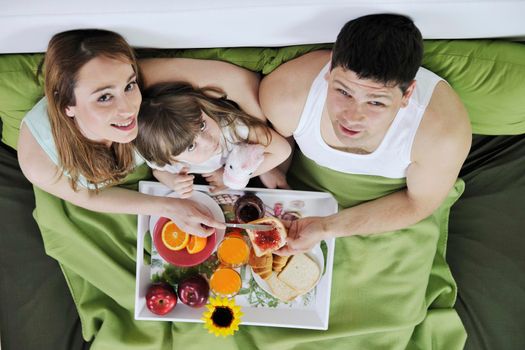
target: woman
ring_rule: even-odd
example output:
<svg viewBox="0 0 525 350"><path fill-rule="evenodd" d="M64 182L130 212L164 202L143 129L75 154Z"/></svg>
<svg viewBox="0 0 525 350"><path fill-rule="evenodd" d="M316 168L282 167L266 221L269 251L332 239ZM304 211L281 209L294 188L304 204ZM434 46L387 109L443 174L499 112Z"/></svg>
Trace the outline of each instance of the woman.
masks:
<svg viewBox="0 0 525 350"><path fill-rule="evenodd" d="M141 94L137 84L138 68L132 49L120 35L106 30L74 30L57 34L51 39L45 57L45 97L26 115L21 126L18 148L20 166L25 175L33 184L54 195L86 209L103 212L154 215L170 217L185 230L200 235L208 235L216 228L223 228L224 224L213 219L194 202L181 199L152 196L114 186L143 161L135 152L131 142L137 135L137 118L141 101ZM237 86L244 85L242 92L255 95L259 80L254 74L223 62L187 60L163 60L164 64L156 65L160 72L150 65L151 61L145 62L146 74L150 74L153 81L163 78L184 80L197 85L211 84ZM255 108L253 103L246 106L251 109Z"/></svg>

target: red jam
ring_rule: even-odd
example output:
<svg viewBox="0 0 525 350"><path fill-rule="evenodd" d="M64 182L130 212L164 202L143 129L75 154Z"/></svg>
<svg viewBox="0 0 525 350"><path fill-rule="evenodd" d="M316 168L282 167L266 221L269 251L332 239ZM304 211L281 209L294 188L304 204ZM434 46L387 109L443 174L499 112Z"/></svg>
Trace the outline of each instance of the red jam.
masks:
<svg viewBox="0 0 525 350"><path fill-rule="evenodd" d="M274 229L265 231L255 231L255 236L254 243L263 250L269 249L277 246L280 239L280 235L277 229L275 227Z"/></svg>

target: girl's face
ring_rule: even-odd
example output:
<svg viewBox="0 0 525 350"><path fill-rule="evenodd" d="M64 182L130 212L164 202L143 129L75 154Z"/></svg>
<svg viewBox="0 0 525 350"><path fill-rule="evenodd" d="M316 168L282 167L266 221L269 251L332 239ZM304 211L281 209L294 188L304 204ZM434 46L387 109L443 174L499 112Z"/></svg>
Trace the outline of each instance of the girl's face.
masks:
<svg viewBox="0 0 525 350"><path fill-rule="evenodd" d="M88 62L80 69L74 90L76 105L66 107L66 115L74 119L82 134L87 138L93 141L103 143L109 146L112 142L123 143L128 143L137 137L137 117L142 97L136 81L136 75L131 64L118 60L105 57L96 57Z"/></svg>
<svg viewBox="0 0 525 350"><path fill-rule="evenodd" d="M221 140L222 136L221 130L217 122L208 116L203 111L202 115L202 119L199 132L192 143L187 147L185 151L172 158L176 161L196 164L203 163L215 155L222 152Z"/></svg>

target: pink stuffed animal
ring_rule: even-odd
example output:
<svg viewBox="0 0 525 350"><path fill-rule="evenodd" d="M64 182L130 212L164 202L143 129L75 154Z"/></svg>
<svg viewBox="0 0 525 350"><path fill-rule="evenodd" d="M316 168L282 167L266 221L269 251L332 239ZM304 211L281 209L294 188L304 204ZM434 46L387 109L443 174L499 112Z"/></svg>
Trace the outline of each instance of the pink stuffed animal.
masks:
<svg viewBox="0 0 525 350"><path fill-rule="evenodd" d="M240 143L234 145L228 156L224 167L223 180L224 185L232 189L242 189L247 185L254 172L264 160L264 153L265 147L259 144L252 144Z"/></svg>

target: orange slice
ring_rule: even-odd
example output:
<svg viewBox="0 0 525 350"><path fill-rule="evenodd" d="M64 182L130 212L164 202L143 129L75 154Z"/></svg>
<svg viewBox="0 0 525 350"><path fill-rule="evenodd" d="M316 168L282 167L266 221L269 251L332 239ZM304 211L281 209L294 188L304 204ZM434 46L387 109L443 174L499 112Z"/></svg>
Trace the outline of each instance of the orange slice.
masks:
<svg viewBox="0 0 525 350"><path fill-rule="evenodd" d="M189 235L185 232L180 229L173 221L169 221L163 226L161 234L162 240L164 244L168 249L176 251L184 249L187 245L189 241Z"/></svg>
<svg viewBox="0 0 525 350"><path fill-rule="evenodd" d="M203 250L205 247L207 243L207 237L201 237L193 235L190 235L190 238L186 248L189 254L195 254Z"/></svg>

